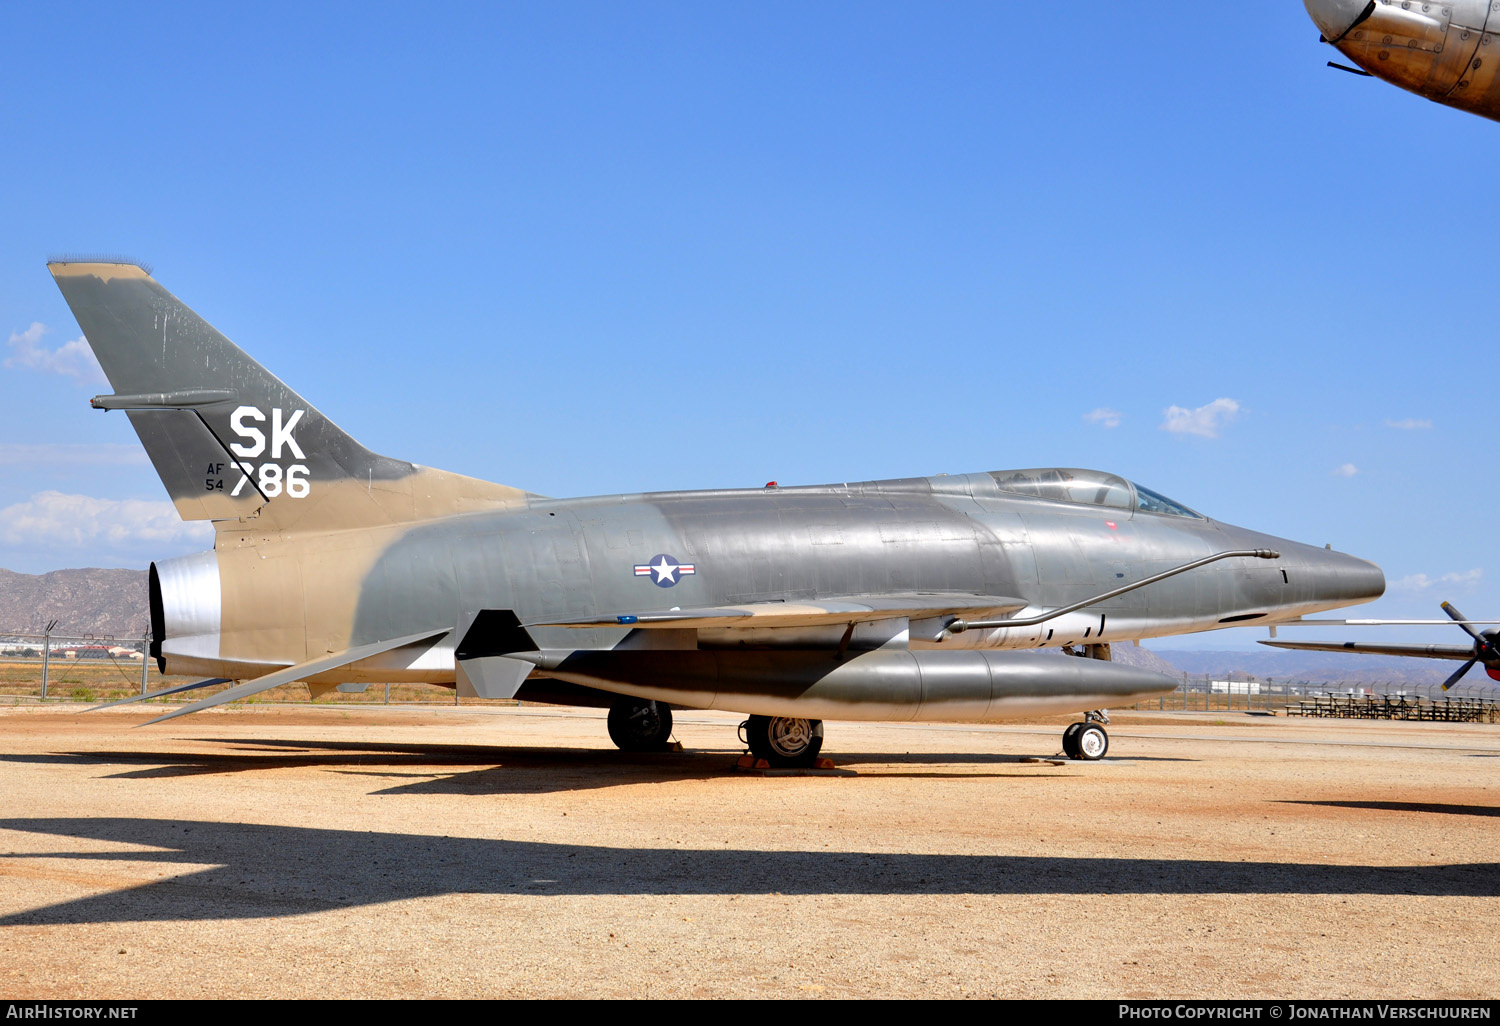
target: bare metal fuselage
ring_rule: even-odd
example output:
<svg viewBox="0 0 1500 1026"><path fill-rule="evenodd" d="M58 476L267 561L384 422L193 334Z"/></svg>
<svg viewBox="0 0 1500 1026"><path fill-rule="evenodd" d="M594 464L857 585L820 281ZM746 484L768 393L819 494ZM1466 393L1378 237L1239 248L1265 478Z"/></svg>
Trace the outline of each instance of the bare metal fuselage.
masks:
<svg viewBox="0 0 1500 1026"><path fill-rule="evenodd" d="M1220 550L1275 545L1280 560L1233 559L1030 628L1001 628L946 635L928 618L901 617L862 623L845 643L857 653L899 641L908 650L1006 650L1103 643L1284 619L1374 598L1384 586L1379 570L1363 560L1203 519L1078 504L1003 492L989 473L820 487L653 494L533 501L517 507L376 529L302 534L238 545L234 532L224 533L217 552L158 565L165 671L241 678L385 637L456 624L466 611L510 608L525 622L567 620L605 613L815 601L833 596L923 595L938 610L945 596L1015 596L1026 611L1055 608ZM740 626L670 632L674 649L835 651L849 627L841 622L793 628ZM389 652L309 679L322 683L396 681L453 684L454 639ZM530 628L540 646L559 651L660 647L663 631L539 626ZM633 570L662 552L695 569L666 588ZM613 690L666 698L663 690L616 680ZM713 705L709 691L676 696L682 704ZM1064 708L1079 708L1078 696L1060 696ZM782 696L777 709L796 707Z"/></svg>
<svg viewBox="0 0 1500 1026"><path fill-rule="evenodd" d="M1326 40L1367 73L1434 101L1500 121L1500 8L1490 0L1363 0L1304 0L1307 10Z"/></svg>

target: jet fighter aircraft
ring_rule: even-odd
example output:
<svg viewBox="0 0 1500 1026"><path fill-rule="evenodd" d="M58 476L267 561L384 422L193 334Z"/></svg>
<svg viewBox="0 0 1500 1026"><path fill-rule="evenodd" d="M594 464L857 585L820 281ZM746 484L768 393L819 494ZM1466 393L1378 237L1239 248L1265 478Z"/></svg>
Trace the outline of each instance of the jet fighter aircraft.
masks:
<svg viewBox="0 0 1500 1026"><path fill-rule="evenodd" d="M626 750L661 749L670 737L672 707L745 712L749 748L772 765L809 765L822 747L822 719L976 721L1072 710L1086 714L1064 734L1064 749L1075 758L1099 758L1107 749L1104 709L1172 691L1173 679L1110 661L1113 642L1285 619L1377 598L1385 589L1382 571L1361 559L1223 524L1118 475L1078 469L1034 469L804 487L774 487L555 499L371 453L133 264L70 261L48 265L115 391L91 400L96 409L125 411L182 517L215 522L215 549L150 567L151 654L164 674L212 676L155 695L241 681L152 723L302 680L316 693L376 682L427 682L488 699L516 698L608 707L610 736ZM1093 658L1024 651L1051 647Z"/></svg>
<svg viewBox="0 0 1500 1026"><path fill-rule="evenodd" d="M1303 0L1323 39L1367 73L1434 101L1500 121L1500 9L1491 0ZM1359 72L1330 61L1333 67Z"/></svg>

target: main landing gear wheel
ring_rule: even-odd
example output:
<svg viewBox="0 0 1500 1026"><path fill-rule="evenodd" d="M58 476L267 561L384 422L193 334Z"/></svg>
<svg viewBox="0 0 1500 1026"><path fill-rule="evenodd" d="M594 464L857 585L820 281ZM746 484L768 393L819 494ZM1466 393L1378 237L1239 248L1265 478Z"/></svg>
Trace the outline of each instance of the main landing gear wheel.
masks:
<svg viewBox="0 0 1500 1026"><path fill-rule="evenodd" d="M796 718L756 716L752 714L744 724L747 744L755 756L778 768L800 768L813 766L823 744L823 727L821 721Z"/></svg>
<svg viewBox="0 0 1500 1026"><path fill-rule="evenodd" d="M674 726L671 711L665 704L637 699L621 699L611 706L608 716L608 729L610 737L619 748L628 752L657 752L666 750Z"/></svg>
<svg viewBox="0 0 1500 1026"><path fill-rule="evenodd" d="M1080 758L1077 742L1077 734L1085 727L1084 723L1077 722L1069 725L1065 730L1062 739L1063 751L1068 757L1074 759Z"/></svg>
<svg viewBox="0 0 1500 1026"><path fill-rule="evenodd" d="M1108 736L1103 727L1095 722L1072 723L1065 731L1063 737L1063 746L1065 754L1071 759L1089 761L1096 761L1104 757L1108 749Z"/></svg>

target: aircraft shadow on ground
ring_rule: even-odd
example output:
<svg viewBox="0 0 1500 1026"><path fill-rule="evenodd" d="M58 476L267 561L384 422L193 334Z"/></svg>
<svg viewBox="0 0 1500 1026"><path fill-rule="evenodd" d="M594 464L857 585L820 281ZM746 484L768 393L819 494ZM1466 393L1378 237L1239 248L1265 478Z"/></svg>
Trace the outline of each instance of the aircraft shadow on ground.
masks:
<svg viewBox="0 0 1500 1026"><path fill-rule="evenodd" d="M490 793L531 793L577 790L637 783L711 778L729 773L735 757L727 752L637 754L601 749L406 744L262 739L202 739L225 749L217 752L182 752L163 750L103 751L0 755L0 762L41 763L101 767L111 779L150 779L291 769L318 769L380 777L468 779L471 783L452 787L455 794L478 789Z"/></svg>
<svg viewBox="0 0 1500 1026"><path fill-rule="evenodd" d="M1500 865L1488 863L1423 866L1341 866L1235 861L722 849L636 848L227 823L126 818L15 818L0 820L2 830L158 849L146 851L66 851L11 853L5 857L206 866L173 878L0 917L0 926L20 925L264 918L452 894L507 895L899 895L970 894L1021 895L1203 894L1396 895L1483 897L1500 895Z"/></svg>
<svg viewBox="0 0 1500 1026"><path fill-rule="evenodd" d="M1464 804L1386 801L1308 800L1283 800L1280 804L1305 805L1366 810L1429 813L1483 817L1500 817L1500 807Z"/></svg>
<svg viewBox="0 0 1500 1026"><path fill-rule="evenodd" d="M291 769L317 769L410 783L395 783L377 794L475 793L479 794L540 793L596 789L640 783L733 778L738 749L699 750L644 755L600 748L527 747L254 738L204 739L199 743L220 746L217 752L185 752L156 749L0 755L0 762L101 766L107 779L150 779ZM832 753L839 768L880 767L867 776L986 778L1048 775L1034 770L933 772L930 766L1019 766L1022 757L1016 754L978 753Z"/></svg>

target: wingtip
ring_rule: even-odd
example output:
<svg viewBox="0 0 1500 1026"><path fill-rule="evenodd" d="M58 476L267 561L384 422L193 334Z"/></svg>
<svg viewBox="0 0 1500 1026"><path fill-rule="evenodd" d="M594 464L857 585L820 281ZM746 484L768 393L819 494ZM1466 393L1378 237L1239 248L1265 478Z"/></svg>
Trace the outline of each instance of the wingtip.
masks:
<svg viewBox="0 0 1500 1026"><path fill-rule="evenodd" d="M137 727L142 727L151 725L171 719L193 710L187 708L183 708L135 725Z"/></svg>
<svg viewBox="0 0 1500 1026"><path fill-rule="evenodd" d="M90 707L84 710L85 714L109 708L129 700L125 700L113 701Z"/></svg>
<svg viewBox="0 0 1500 1026"><path fill-rule="evenodd" d="M155 696L148 694L143 695L135 695L120 699L115 700L97 705L84 710L85 714L101 710L142 701Z"/></svg>

